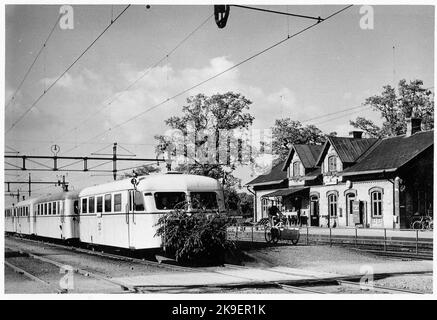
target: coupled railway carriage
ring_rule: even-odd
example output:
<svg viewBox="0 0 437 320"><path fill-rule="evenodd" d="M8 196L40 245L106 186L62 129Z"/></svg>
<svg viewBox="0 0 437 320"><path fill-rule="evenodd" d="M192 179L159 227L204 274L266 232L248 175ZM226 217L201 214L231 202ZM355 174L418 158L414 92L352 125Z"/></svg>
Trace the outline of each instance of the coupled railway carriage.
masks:
<svg viewBox="0 0 437 320"><path fill-rule="evenodd" d="M79 193L80 203L80 241L87 243L133 249L146 249L159 248L162 240L156 235L158 219L164 214L173 210L181 203L187 203L188 210L195 210L197 206L201 205L204 212L212 211L219 212L225 211L222 187L217 180L203 176L180 174L164 174L143 176L136 178L122 180L86 188Z"/></svg>
<svg viewBox="0 0 437 320"><path fill-rule="evenodd" d="M33 229L34 227L32 219L32 215L34 204L37 199L29 199L18 202L16 206L10 207L5 209L5 232L16 233L25 235L29 235L33 234Z"/></svg>
<svg viewBox="0 0 437 320"><path fill-rule="evenodd" d="M34 202L33 207L33 213L31 219L33 222L33 230L32 234L38 236L66 240L79 238L79 216L78 191L66 191L37 198Z"/></svg>
<svg viewBox="0 0 437 320"><path fill-rule="evenodd" d="M5 232L8 233L14 233L16 232L15 223L15 211L14 207L9 207L5 208L5 220L4 218L5 224L4 222L5 228Z"/></svg>

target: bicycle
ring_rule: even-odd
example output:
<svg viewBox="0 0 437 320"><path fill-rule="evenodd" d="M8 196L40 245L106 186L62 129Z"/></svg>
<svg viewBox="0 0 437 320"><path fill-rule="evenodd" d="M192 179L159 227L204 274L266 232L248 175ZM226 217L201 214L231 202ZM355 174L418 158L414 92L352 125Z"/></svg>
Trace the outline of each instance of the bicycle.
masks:
<svg viewBox="0 0 437 320"><path fill-rule="evenodd" d="M421 216L421 218L412 222L410 228L416 230L433 230L433 220L431 216L425 215L427 216Z"/></svg>
<svg viewBox="0 0 437 320"><path fill-rule="evenodd" d="M265 227L264 233L266 242L275 244L280 240L282 239L282 233L285 228L285 225L283 220L277 220L273 222L270 219L265 225L264 229ZM295 238L291 239L292 244L295 245L298 243L299 239L299 233L297 237L298 238Z"/></svg>

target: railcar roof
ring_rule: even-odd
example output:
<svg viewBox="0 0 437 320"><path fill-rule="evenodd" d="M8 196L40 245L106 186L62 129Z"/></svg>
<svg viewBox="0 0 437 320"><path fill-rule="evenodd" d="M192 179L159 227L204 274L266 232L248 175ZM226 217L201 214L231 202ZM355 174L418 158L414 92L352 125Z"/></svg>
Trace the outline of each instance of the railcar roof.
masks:
<svg viewBox="0 0 437 320"><path fill-rule="evenodd" d="M43 196L36 198L36 202L39 203L53 201L69 199L73 199L78 198L79 192L80 191L62 191L64 192L60 192Z"/></svg>
<svg viewBox="0 0 437 320"><path fill-rule="evenodd" d="M27 205L32 204L36 202L38 198L33 198L29 199L23 200L14 205L14 207L26 206ZM7 207L10 208L12 208L12 206Z"/></svg>
<svg viewBox="0 0 437 320"><path fill-rule="evenodd" d="M220 183L216 180L212 178L198 175L182 174L156 174L152 175L138 176L139 183L136 189L143 191L156 191L185 190L198 191L207 189L208 190L217 190L221 189ZM80 192L79 196L98 194L120 190L124 190L133 189L133 186L131 182L131 178L121 180L85 188Z"/></svg>

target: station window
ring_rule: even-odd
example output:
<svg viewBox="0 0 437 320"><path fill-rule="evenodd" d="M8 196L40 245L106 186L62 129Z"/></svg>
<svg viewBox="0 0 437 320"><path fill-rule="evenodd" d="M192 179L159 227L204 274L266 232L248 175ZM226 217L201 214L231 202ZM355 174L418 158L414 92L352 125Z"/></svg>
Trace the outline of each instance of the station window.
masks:
<svg viewBox="0 0 437 320"><path fill-rule="evenodd" d="M104 208L105 212L111 212L112 206L112 196L111 194L107 194L103 197L105 197L105 203Z"/></svg>
<svg viewBox="0 0 437 320"><path fill-rule="evenodd" d="M154 194L155 199L156 207L159 210L167 210L174 209L177 204L182 202L185 201L185 193L183 192L158 192Z"/></svg>
<svg viewBox="0 0 437 320"><path fill-rule="evenodd" d="M329 195L328 196L328 206L329 216L333 217L336 216L337 216L337 195L335 194L331 194Z"/></svg>
<svg viewBox="0 0 437 320"><path fill-rule="evenodd" d="M57 202L53 202L53 214L56 215L57 213Z"/></svg>
<svg viewBox="0 0 437 320"><path fill-rule="evenodd" d="M293 164L293 177L298 177L302 174L300 174L300 169L301 165L300 161L295 161Z"/></svg>
<svg viewBox="0 0 437 320"><path fill-rule="evenodd" d="M89 213L94 213L95 202L95 198L93 197L89 197L89 204L88 202L89 208Z"/></svg>
<svg viewBox="0 0 437 320"><path fill-rule="evenodd" d="M82 213L87 213L87 198L82 198L82 206L81 210L82 208Z"/></svg>
<svg viewBox="0 0 437 320"><path fill-rule="evenodd" d="M98 196L97 198L96 196L96 210L97 208L96 212L98 213L101 213L103 208L102 203L103 205L103 198L102 196Z"/></svg>
<svg viewBox="0 0 437 320"><path fill-rule="evenodd" d="M328 171L331 172L336 172L337 170L337 157L335 156L330 156L328 159Z"/></svg>
<svg viewBox="0 0 437 320"><path fill-rule="evenodd" d="M52 203L48 203L48 214L51 215L52 213Z"/></svg>
<svg viewBox="0 0 437 320"><path fill-rule="evenodd" d="M29 216L29 207L26 207L26 216Z"/></svg>
<svg viewBox="0 0 437 320"><path fill-rule="evenodd" d="M44 203L44 215L47 215L47 203Z"/></svg>
<svg viewBox="0 0 437 320"><path fill-rule="evenodd" d="M375 191L371 193L371 206L372 216L375 217L381 217L382 215L382 192L378 191Z"/></svg>
<svg viewBox="0 0 437 320"><path fill-rule="evenodd" d="M121 198L122 200L121 194L115 194L114 197L114 212L120 212L121 210Z"/></svg>

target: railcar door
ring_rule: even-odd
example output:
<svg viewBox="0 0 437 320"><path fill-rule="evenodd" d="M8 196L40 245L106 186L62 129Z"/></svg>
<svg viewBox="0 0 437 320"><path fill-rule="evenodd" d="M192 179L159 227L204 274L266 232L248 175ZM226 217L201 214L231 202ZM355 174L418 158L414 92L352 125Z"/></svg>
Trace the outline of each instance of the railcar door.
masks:
<svg viewBox="0 0 437 320"><path fill-rule="evenodd" d="M65 201L59 201L59 223L60 235L60 239L63 239L65 236Z"/></svg>
<svg viewBox="0 0 437 320"><path fill-rule="evenodd" d="M151 220L152 215L146 214L145 209L144 195L141 191L130 190L129 195L130 200L131 198L131 210L129 216L129 224L130 244L130 248L135 249L142 249L152 247L152 244L150 238L150 230L154 224Z"/></svg>

